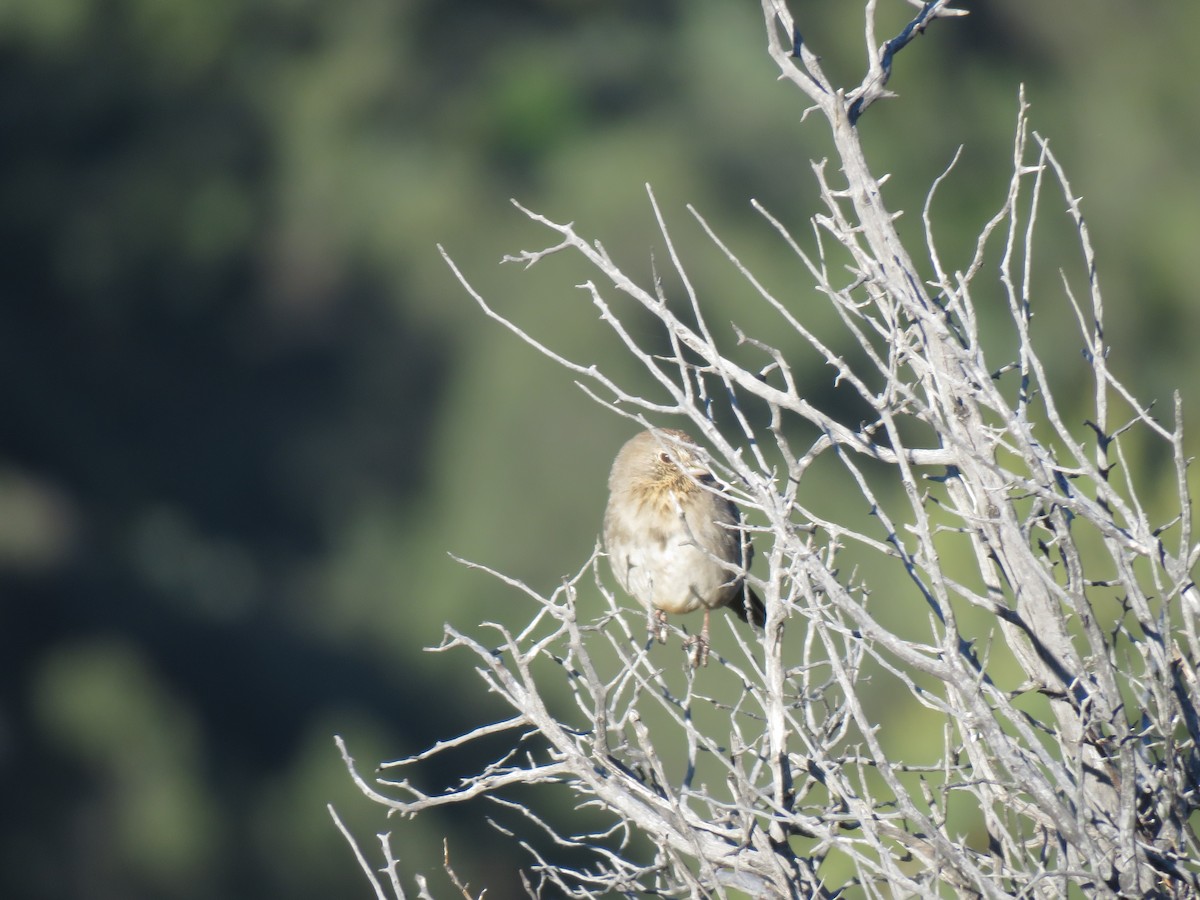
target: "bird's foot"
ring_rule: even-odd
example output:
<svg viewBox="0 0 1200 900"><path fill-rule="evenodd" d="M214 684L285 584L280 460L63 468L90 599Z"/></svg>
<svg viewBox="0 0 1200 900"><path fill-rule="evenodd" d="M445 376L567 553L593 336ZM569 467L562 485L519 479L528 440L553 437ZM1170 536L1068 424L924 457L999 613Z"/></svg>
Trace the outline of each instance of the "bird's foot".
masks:
<svg viewBox="0 0 1200 900"><path fill-rule="evenodd" d="M692 667L697 668L708 665L709 651L709 643L707 638L707 634L703 633L695 636L688 639L686 646L688 650Z"/></svg>
<svg viewBox="0 0 1200 900"><path fill-rule="evenodd" d="M655 609L650 616L648 624L648 630L651 638L656 640L662 644L666 644L668 636L668 626L666 614L663 610Z"/></svg>

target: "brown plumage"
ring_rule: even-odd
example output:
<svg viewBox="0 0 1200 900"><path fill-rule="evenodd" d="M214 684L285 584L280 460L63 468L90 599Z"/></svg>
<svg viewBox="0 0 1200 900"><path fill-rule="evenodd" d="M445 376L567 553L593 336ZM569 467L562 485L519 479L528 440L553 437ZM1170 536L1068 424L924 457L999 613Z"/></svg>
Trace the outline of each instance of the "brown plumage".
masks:
<svg viewBox="0 0 1200 900"><path fill-rule="evenodd" d="M743 620L761 627L765 622L765 608L743 576L754 554L736 505L715 491L715 482L699 458L695 443L687 433L671 429L657 429L637 434L619 450L609 478L610 495L604 519L604 542L614 575L622 588L651 612L651 630L662 643L666 640L666 614L684 613L704 608L704 626L695 642L694 665L707 664L709 611L727 605Z"/></svg>

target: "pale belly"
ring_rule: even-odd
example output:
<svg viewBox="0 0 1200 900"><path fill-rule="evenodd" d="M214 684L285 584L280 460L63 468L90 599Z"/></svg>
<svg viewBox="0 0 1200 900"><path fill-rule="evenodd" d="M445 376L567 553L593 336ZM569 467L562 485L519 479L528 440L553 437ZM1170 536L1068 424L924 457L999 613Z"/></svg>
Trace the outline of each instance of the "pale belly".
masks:
<svg viewBox="0 0 1200 900"><path fill-rule="evenodd" d="M627 576L626 590L645 606L659 609L672 614L691 612L702 607L715 608L727 604L733 592L732 580L737 576L722 567L701 551L688 538L638 547L617 562Z"/></svg>

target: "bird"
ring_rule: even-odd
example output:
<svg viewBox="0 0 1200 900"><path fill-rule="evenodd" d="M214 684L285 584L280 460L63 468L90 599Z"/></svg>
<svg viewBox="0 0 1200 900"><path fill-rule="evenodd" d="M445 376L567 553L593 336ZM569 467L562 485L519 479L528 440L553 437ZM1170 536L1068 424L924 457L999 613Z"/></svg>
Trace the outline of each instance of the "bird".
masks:
<svg viewBox="0 0 1200 900"><path fill-rule="evenodd" d="M609 478L609 496L605 512L603 541L613 574L622 589L649 611L651 634L664 644L667 636L667 614L680 614L704 609L704 623L700 635L690 640L693 667L707 665L710 610L728 605L742 620L763 628L766 619L765 606L745 578L754 552L735 503L717 491L715 480L701 458L699 448L691 436L678 429L650 429L637 434L623 445L614 461Z"/></svg>

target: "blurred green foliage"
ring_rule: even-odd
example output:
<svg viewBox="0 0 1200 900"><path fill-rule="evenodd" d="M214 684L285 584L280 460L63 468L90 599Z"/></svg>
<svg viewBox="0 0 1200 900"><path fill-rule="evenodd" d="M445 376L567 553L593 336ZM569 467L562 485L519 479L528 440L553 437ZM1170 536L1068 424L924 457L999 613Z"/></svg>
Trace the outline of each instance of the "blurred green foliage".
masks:
<svg viewBox="0 0 1200 900"><path fill-rule="evenodd" d="M448 550L549 588L584 562L597 536L608 460L632 428L585 399L566 374L484 317L449 275L433 244L441 241L494 304L563 354L646 386L576 285L591 273L557 257L528 272L494 265L503 254L553 243L507 203L510 197L599 239L635 275L667 266L643 185L653 185L714 324L766 330L775 325L683 208L692 202L762 279L818 328L833 321L804 274L747 202L756 197L805 239L815 200L809 162L829 152L819 122L800 123L801 98L775 79L756 5L710 0L483 0L319 3L312 0L43 0L0 3L0 762L0 896L30 898L367 897L368 887L323 809L331 801L362 838L389 827L347 780L330 736L343 733L365 769L501 715L464 659L420 652L440 639L442 623L529 617L518 597L448 559ZM921 241L919 213L927 187L963 145L962 159L934 206L947 265L962 267L1007 181L1018 82L1026 82L1035 125L1061 153L1089 215L1107 294L1114 369L1147 399L1190 387L1199 317L1191 255L1200 224L1197 102L1185 69L1200 7L1080 1L974 4L970 19L939 23L899 58L892 85L902 98L871 109L861 126L909 237ZM449 816L424 820L398 850L423 867L437 864L444 832L463 875L507 897L516 863L481 821ZM860 4L793 2L791 6L831 72L853 83L861 70ZM830 371L795 342L796 369L822 403L838 408ZM1051 286L1059 265L1079 267L1070 234L1057 235L1042 253ZM1054 292L1043 317L1051 340L1069 334L1070 317ZM886 2L880 34L899 27L910 7ZM840 498L815 485L813 503L836 509Z"/></svg>

